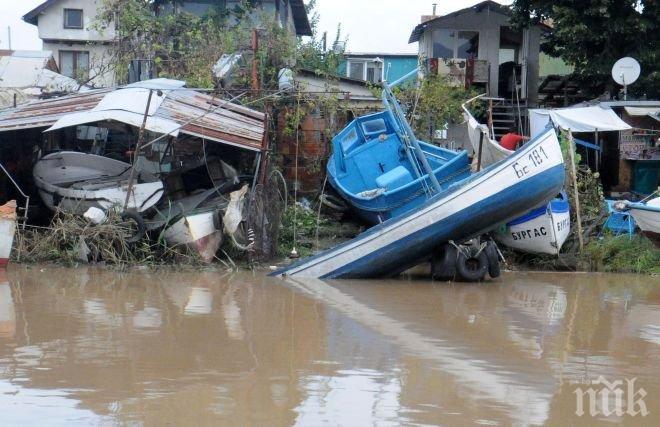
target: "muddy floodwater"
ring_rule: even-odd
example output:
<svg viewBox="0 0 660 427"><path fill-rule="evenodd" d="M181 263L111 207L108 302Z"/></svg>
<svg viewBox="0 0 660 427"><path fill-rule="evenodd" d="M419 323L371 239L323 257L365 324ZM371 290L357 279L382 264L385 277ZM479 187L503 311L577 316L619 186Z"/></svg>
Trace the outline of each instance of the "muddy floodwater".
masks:
<svg viewBox="0 0 660 427"><path fill-rule="evenodd" d="M256 273L117 273L102 270L12 266L6 273L0 271L0 425L253 425L258 426L317 425L584 425L620 423L628 425L660 425L660 278L646 276L532 273L509 274L487 285L448 284L409 279L369 281L278 280Z"/></svg>

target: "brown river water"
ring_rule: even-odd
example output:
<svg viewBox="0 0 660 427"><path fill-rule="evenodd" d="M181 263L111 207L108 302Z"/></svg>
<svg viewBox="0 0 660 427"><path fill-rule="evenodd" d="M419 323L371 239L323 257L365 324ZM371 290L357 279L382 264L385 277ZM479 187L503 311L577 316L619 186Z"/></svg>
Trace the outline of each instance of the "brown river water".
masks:
<svg viewBox="0 0 660 427"><path fill-rule="evenodd" d="M262 273L119 273L102 270L12 266L6 273L0 272L0 425L209 425L302 426L439 425L592 425L597 423L660 426L660 278L622 275L510 273L489 284L449 284L410 279L369 281L280 280L268 278ZM583 414L577 415L580 398Z"/></svg>

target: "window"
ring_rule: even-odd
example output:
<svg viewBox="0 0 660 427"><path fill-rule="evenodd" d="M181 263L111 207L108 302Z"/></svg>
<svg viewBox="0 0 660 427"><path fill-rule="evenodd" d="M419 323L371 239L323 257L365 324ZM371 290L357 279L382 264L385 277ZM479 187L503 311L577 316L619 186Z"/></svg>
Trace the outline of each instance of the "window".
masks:
<svg viewBox="0 0 660 427"><path fill-rule="evenodd" d="M383 67L383 60L379 58L375 58L373 59L360 59L348 61L347 70L347 76L351 78L368 81L374 83L378 83L382 81Z"/></svg>
<svg viewBox="0 0 660 427"><path fill-rule="evenodd" d="M475 31L459 31L458 33L456 58L469 59L475 59L478 57L479 37L479 33Z"/></svg>
<svg viewBox="0 0 660 427"><path fill-rule="evenodd" d="M363 132L368 135L379 134L385 133L387 129L384 120L380 118L367 121L362 124Z"/></svg>
<svg viewBox="0 0 660 427"><path fill-rule="evenodd" d="M60 60L59 67L62 74L69 77L82 81L88 79L89 69L89 52L85 51L59 51Z"/></svg>
<svg viewBox="0 0 660 427"><path fill-rule="evenodd" d="M455 42L454 40L455 36L454 31L446 29L441 29L437 30L434 30L432 34L433 48L433 58L454 58L454 46Z"/></svg>
<svg viewBox="0 0 660 427"><path fill-rule="evenodd" d="M432 50L433 58L449 58L472 59L478 58L479 38L479 32L475 31L457 31L446 29L438 29L433 31L432 36L433 48Z"/></svg>
<svg viewBox="0 0 660 427"><path fill-rule="evenodd" d="M376 60L367 62L367 73L366 80L373 83L378 83L382 81L382 66L383 62L377 58Z"/></svg>
<svg viewBox="0 0 660 427"><path fill-rule="evenodd" d="M354 147L358 140L357 133L354 127L341 139L341 144L344 154L346 154L350 149Z"/></svg>
<svg viewBox="0 0 660 427"><path fill-rule="evenodd" d="M364 62L355 62L351 61L349 62L348 63L348 67L349 77L356 79L363 80L364 80L364 76L365 64Z"/></svg>
<svg viewBox="0 0 660 427"><path fill-rule="evenodd" d="M64 9L64 28L73 29L83 29L83 9Z"/></svg>

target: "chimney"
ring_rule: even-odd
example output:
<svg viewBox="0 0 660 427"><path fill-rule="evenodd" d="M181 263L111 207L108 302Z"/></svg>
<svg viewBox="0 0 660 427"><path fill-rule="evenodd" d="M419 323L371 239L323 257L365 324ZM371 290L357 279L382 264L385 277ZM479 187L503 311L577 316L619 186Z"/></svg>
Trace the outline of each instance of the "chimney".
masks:
<svg viewBox="0 0 660 427"><path fill-rule="evenodd" d="M432 15L422 15L421 18L421 23L424 23L433 19L437 17L436 13L437 7L437 3L433 3L432 6Z"/></svg>

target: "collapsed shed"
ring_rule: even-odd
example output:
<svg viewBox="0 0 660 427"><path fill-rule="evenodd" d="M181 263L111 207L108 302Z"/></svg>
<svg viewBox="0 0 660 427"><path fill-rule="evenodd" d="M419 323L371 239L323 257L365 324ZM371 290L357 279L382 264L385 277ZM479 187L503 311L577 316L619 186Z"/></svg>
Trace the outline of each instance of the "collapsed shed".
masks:
<svg viewBox="0 0 660 427"><path fill-rule="evenodd" d="M201 166L209 166L213 173L213 160L228 155L234 164L245 162L252 163L265 149L265 114L185 87L184 82L164 79L156 79L113 89L101 89L50 99L36 101L0 112L0 158L10 170L17 174L17 180L28 186L30 179L31 165L40 155L57 150L69 150L93 153L124 161L129 160L136 143L139 129L143 124L147 135L145 142L161 138L147 147L140 161L154 172L162 173L190 171ZM0 187L0 196L10 189Z"/></svg>

